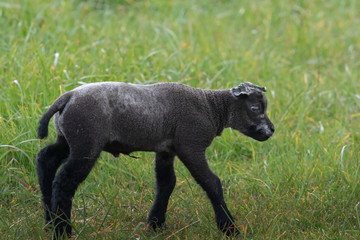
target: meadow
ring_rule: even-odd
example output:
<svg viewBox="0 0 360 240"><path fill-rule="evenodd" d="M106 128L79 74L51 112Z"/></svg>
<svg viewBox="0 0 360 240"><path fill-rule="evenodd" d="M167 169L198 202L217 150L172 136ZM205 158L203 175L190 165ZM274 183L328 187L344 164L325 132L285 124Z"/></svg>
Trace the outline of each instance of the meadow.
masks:
<svg viewBox="0 0 360 240"><path fill-rule="evenodd" d="M35 158L38 150L55 140L55 130L51 123L49 137L41 141L37 139L36 129L39 118L59 95L85 83L101 81L116 81L147 84L162 82L177 82L205 89L227 89L247 80L267 88L268 113L276 128L275 134L270 140L260 143L228 128L213 143L207 152L210 167L222 180L226 201L235 218L243 239L360 239L360 1L354 0L309 1L305 0L196 0L51 0L0 0L0 239L49 239L51 235L43 230L44 222L35 167ZM210 202L180 161L176 160L177 185L169 203L166 227L155 233L146 227L145 221L154 197L153 153L134 152L138 159L122 156L116 158L104 152L90 175L75 194L73 209L74 239L227 239L216 228Z"/></svg>

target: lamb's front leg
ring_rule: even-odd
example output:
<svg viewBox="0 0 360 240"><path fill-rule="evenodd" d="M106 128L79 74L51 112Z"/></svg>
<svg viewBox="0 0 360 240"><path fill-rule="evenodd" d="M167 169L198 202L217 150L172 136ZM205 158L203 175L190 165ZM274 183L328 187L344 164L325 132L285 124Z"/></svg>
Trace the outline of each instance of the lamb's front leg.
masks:
<svg viewBox="0 0 360 240"><path fill-rule="evenodd" d="M176 177L174 171L174 155L167 153L156 153L155 164L156 188L156 195L155 199L147 221L150 227L151 227L155 230L156 228L161 226L165 221L165 216L169 199L172 192L175 186L176 182Z"/></svg>
<svg viewBox="0 0 360 240"><path fill-rule="evenodd" d="M182 162L183 162L199 185L204 189L212 204L215 214L216 223L218 228L227 235L235 235L239 234L239 233L235 226L234 220L230 212L227 207L223 197L223 192L221 183L219 179L210 169L207 162L205 155L205 151L199 151L190 146L180 147L177 150L177 154Z"/></svg>

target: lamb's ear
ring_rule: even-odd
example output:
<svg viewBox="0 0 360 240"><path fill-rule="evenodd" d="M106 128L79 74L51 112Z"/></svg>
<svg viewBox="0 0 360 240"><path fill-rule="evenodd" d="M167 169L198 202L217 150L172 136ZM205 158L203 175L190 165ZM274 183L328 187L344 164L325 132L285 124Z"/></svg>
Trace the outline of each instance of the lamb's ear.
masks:
<svg viewBox="0 0 360 240"><path fill-rule="evenodd" d="M264 92L268 91L267 90L267 88L266 87L262 87L255 85L254 84L255 88L256 88L261 91Z"/></svg>
<svg viewBox="0 0 360 240"><path fill-rule="evenodd" d="M248 89L250 90L251 88L256 89L260 91L265 92L267 91L266 87L262 87L254 84L250 82L247 82L239 84L239 88L243 88Z"/></svg>
<svg viewBox="0 0 360 240"><path fill-rule="evenodd" d="M238 87L234 88L232 88L231 91L232 95L236 97L243 96L248 96L249 94L249 92L243 91Z"/></svg>

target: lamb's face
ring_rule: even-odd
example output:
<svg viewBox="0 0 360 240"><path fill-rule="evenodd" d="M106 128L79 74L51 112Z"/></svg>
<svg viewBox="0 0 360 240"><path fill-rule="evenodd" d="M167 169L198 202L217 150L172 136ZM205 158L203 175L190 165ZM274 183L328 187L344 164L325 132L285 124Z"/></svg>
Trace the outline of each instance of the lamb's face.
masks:
<svg viewBox="0 0 360 240"><path fill-rule="evenodd" d="M264 141L268 139L273 135L274 131L274 126L268 117L266 113L267 105L267 101L263 93L258 91L250 93L249 95L244 95L238 96L234 103L231 115L230 122L230 127L238 130L242 133L256 140L260 141Z"/></svg>

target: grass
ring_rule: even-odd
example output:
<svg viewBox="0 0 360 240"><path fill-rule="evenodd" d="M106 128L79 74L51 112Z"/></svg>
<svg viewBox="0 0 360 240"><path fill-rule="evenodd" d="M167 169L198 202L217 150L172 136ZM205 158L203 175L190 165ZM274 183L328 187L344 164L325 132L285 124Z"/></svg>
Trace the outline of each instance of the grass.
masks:
<svg viewBox="0 0 360 240"><path fill-rule="evenodd" d="M46 108L61 94L85 82L106 81L118 81L138 83L179 82L202 88L230 88L243 81L249 81L268 87L269 115L276 127L276 133L272 139L264 143L257 142L229 129L213 142L207 153L210 166L222 179L226 200L245 239L360 239L360 54L360 31L359 0L293 1L179 0L101 0L56 0L50 1L0 0L0 229L3 239L48 239L50 235L43 230L43 216L35 168L35 155L43 147L54 140L54 129L45 141L36 140L37 121ZM170 201L166 228L158 232L148 231L144 222L153 199L153 153L136 153L140 160L127 157L113 158L110 154L103 153L92 173L79 189L74 199L73 218L76 239L226 239L216 228L210 203L180 161L176 161L177 185Z"/></svg>

